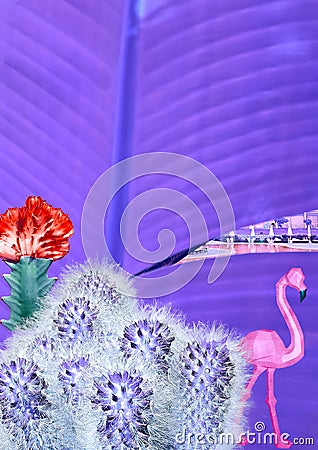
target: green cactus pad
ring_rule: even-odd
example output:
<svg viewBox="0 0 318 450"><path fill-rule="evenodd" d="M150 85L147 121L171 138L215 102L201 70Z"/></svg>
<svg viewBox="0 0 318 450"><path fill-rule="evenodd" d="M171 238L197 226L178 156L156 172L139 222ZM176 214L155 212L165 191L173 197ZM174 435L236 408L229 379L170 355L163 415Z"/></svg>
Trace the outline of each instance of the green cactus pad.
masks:
<svg viewBox="0 0 318 450"><path fill-rule="evenodd" d="M10 316L9 320L2 320L2 324L6 326L9 330L13 330L21 324L24 319L32 317L35 312L40 308L40 299L50 291L57 278L48 278L47 271L52 263L52 259L47 259L26 257L22 257L18 262L14 262L4 261L12 270L11 274L3 275L11 289L11 295L1 298L10 309Z"/></svg>

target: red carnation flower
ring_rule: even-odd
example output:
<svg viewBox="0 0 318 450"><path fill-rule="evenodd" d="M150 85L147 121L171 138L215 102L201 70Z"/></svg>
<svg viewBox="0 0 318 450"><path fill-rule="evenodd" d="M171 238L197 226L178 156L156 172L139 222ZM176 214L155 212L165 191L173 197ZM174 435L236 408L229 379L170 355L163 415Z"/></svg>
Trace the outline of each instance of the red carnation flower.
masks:
<svg viewBox="0 0 318 450"><path fill-rule="evenodd" d="M9 208L4 214L0 215L0 257L5 260L18 261L21 257L26 256L34 258L42 258L56 260L61 258L68 253L70 246L69 239L74 232L73 225L67 214L66 214L59 208L55 208L38 196L31 196L26 199L25 206L18 208Z"/></svg>

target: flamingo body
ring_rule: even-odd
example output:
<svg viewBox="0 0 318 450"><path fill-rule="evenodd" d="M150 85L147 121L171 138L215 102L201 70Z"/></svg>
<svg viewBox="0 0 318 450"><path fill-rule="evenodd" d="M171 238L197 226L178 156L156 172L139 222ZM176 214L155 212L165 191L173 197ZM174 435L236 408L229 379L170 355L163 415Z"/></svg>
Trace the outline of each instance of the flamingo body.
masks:
<svg viewBox="0 0 318 450"><path fill-rule="evenodd" d="M287 348L284 343L276 331L264 329L250 332L241 340L241 347L245 354L247 362L254 366L254 371L246 387L242 400L242 405L250 397L252 388L260 375L266 370L267 376L267 395L266 402L269 408L273 428L276 439L275 447L289 449L293 443L282 437L280 430L276 409L276 405L277 401L274 394L274 373L277 368L282 368L291 366L304 357L304 338L302 330L297 318L286 297L286 290L287 286L294 288L301 293L301 301L305 296L307 288L304 283L304 274L300 268L293 268L279 280L276 286L276 293L277 305L283 317L290 332L291 340L290 344ZM241 443L244 445L249 442L243 438Z"/></svg>
<svg viewBox="0 0 318 450"><path fill-rule="evenodd" d="M266 330L264 329L251 332L246 335L241 342L242 349L246 355L246 358L249 363L255 366L259 366L265 368L282 368L290 366L290 361L284 361L284 357L287 353L287 349L284 343L275 330ZM301 359L303 355L301 353L294 361Z"/></svg>

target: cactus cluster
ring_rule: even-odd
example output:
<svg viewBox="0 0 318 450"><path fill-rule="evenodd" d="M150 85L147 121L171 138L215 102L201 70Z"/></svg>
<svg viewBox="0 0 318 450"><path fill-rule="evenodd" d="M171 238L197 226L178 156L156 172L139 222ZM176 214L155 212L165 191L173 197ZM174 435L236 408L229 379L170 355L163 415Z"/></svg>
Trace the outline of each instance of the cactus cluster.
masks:
<svg viewBox="0 0 318 450"><path fill-rule="evenodd" d="M128 277L118 269L103 263L93 264L86 263L69 268L48 295L43 299L41 308L32 319L28 319L7 342L7 348L0 356L0 440L2 450L72 450L185 450L223 448L210 443L197 442L195 438L201 434L217 437L223 433L231 433L236 437L241 430L236 418L240 409L240 398L245 382L245 365L235 335L221 327L202 325L188 325L182 315L154 304L146 305L139 301Z"/></svg>

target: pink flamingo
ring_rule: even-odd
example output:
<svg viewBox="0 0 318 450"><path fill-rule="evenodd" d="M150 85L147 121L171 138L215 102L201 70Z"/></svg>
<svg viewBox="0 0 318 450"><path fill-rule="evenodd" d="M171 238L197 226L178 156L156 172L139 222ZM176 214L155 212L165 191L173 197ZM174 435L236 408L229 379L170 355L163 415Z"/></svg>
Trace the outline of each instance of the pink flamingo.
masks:
<svg viewBox="0 0 318 450"><path fill-rule="evenodd" d="M279 280L276 285L276 294L277 304L287 324L291 337L290 345L286 348L282 340L276 332L272 330L259 330L248 333L241 341L242 348L245 352L247 361L254 366L254 371L246 387L245 393L242 399L243 403L250 397L252 388L262 372L267 371L267 397L266 402L269 408L270 415L273 428L276 438L275 444L277 448L290 448L292 443L282 438L279 426L276 410L276 405L277 401L274 394L274 373L277 368L283 368L288 367L296 363L304 357L304 338L302 330L297 318L286 297L286 289L288 285L300 292L300 300L303 301L306 295L307 288L304 283L304 274L300 268L293 268ZM243 440L242 444L248 443Z"/></svg>

